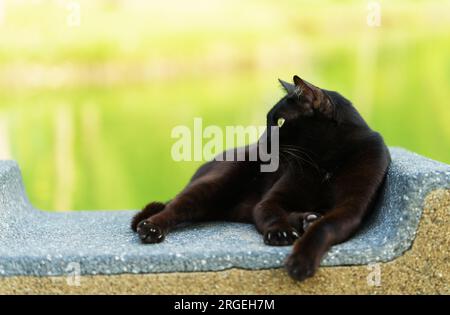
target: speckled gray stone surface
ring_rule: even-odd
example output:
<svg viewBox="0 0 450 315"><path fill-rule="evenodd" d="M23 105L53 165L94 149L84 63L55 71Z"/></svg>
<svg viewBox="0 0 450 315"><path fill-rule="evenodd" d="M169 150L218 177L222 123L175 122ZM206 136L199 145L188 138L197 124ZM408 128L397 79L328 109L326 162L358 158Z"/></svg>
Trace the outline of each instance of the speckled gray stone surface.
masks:
<svg viewBox="0 0 450 315"><path fill-rule="evenodd" d="M207 271L221 270L234 267L252 269L280 267L292 247L272 247L264 245L262 238L252 225L214 222L194 225L182 228L169 234L163 244L143 245L129 227L130 218L136 211L89 211L58 213L43 212L32 207L26 196L17 164L12 161L0 161L0 276L25 275L63 275L73 270L73 263L79 263L82 274L104 274ZM423 157L402 149L391 148L393 160L384 189L376 210L358 234L345 243L334 246L323 260L322 265L351 265L392 260L411 247L422 212L422 202L429 192L438 188L450 188L450 166Z"/></svg>

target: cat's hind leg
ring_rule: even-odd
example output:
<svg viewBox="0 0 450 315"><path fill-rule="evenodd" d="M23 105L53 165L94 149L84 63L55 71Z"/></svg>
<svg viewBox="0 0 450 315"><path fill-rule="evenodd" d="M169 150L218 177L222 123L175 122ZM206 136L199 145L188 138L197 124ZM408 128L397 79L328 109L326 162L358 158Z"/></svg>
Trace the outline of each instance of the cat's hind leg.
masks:
<svg viewBox="0 0 450 315"><path fill-rule="evenodd" d="M140 222L137 226L138 233L143 243L157 243L162 241L167 233L181 224L196 222L217 220L225 217L224 212L230 209L253 175L255 167L252 162L240 161L224 161L210 164L209 168L200 176L193 179L184 190L180 193L172 200L166 204L163 210Z"/></svg>

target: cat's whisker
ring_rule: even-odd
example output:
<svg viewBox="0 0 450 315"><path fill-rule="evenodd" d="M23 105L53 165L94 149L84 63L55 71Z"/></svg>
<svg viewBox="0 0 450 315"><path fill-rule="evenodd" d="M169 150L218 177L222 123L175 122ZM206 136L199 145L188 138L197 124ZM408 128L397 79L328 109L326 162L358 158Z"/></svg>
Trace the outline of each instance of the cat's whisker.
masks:
<svg viewBox="0 0 450 315"><path fill-rule="evenodd" d="M301 163L301 158L300 158L292 152L286 151L282 152L285 153L289 154L290 157L294 157L290 159L288 159L289 162L293 161L299 166L302 173L303 175L303 165ZM291 164L290 162L289 164Z"/></svg>
<svg viewBox="0 0 450 315"><path fill-rule="evenodd" d="M317 164L311 159L309 158L310 159L305 159L302 155L298 155L298 153L294 151L290 150L288 151L294 154L300 159L305 162L316 168L318 168ZM300 151L299 153L301 153Z"/></svg>
<svg viewBox="0 0 450 315"><path fill-rule="evenodd" d="M310 165L320 172L320 169L318 165L311 158L311 157L299 149L297 148L289 148L281 146L280 147L280 151L283 152L290 154L292 156L298 160L302 161ZM308 159L305 158L301 155L306 155L306 156Z"/></svg>
<svg viewBox="0 0 450 315"><path fill-rule="evenodd" d="M302 150L301 151L306 153L308 152L315 155L316 154L312 151L303 147L297 145L283 144L281 145L280 146L280 147L284 147L293 148L298 150Z"/></svg>
<svg viewBox="0 0 450 315"><path fill-rule="evenodd" d="M313 166L318 170L320 170L320 168L316 162L311 157L308 153L305 152L306 150L298 146L290 145L280 145L280 150L287 150L297 152L309 159L309 164ZM314 153L310 151L313 155ZM303 161L307 162L306 160Z"/></svg>
<svg viewBox="0 0 450 315"><path fill-rule="evenodd" d="M312 154L316 155L311 151L306 149L298 146L292 145L280 145L280 148L284 147L287 148L294 150L296 150L303 153L303 154L308 155L306 156L312 160L313 160L307 152L308 151Z"/></svg>

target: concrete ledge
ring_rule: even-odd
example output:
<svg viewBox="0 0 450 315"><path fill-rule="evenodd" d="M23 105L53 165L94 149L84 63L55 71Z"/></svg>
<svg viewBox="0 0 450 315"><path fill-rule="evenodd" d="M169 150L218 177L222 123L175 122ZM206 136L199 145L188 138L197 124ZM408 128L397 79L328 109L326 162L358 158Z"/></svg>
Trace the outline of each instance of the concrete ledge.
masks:
<svg viewBox="0 0 450 315"><path fill-rule="evenodd" d="M28 276L0 277L0 294L35 294L39 293L54 294L216 294L450 294L450 275L448 271L450 240L449 226L450 222L450 190L436 190L427 197L423 215L413 247L402 256L390 262L379 264L380 278L380 286L372 286L369 280L374 269L367 266L341 266L320 268L315 276L301 283L291 280L283 269L252 270L234 269L212 272L205 272L136 274L84 276L81 277L79 286L68 285L66 277L38 277Z"/></svg>
<svg viewBox="0 0 450 315"><path fill-rule="evenodd" d="M272 269L281 267L284 259L290 251L290 247L270 247L263 244L262 239L251 225L224 223L199 224L181 229L169 235L163 244L143 246L129 229L129 220L135 211L101 211L58 213L43 212L33 208L27 200L17 165L11 161L0 161L0 293L15 292L83 292L100 293L104 292L169 293L298 293L339 293L336 287L350 285L355 291L359 286L354 282L363 280L366 288L367 266L322 268L317 276L301 284L296 283L287 278L282 269ZM392 262L381 264L385 283L398 282L397 286L387 285L393 290L408 285L404 282L408 274L415 282L426 277L427 292L433 292L430 285L438 292L448 292L448 271L442 266L448 266L449 256L448 192L441 190L431 195L439 204L434 213L421 217L425 196L433 190L450 188L450 166L428 159L401 149L392 148L393 161L384 190L377 206L377 210L358 234L348 242L333 247L322 263L323 266L364 265L375 262L387 262L397 257L402 256ZM79 263L82 276L82 287L66 286L64 281L68 263ZM417 239L415 244L423 242L422 247L404 254L411 247L420 221L423 240ZM264 283L265 289L259 288L258 283ZM315 290L305 284L314 283Z"/></svg>

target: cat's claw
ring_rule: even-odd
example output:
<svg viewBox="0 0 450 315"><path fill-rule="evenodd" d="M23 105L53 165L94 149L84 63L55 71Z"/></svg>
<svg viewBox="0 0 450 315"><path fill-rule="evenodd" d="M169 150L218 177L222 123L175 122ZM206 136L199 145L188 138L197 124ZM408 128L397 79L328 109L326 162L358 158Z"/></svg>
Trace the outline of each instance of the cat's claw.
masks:
<svg viewBox="0 0 450 315"><path fill-rule="evenodd" d="M264 243L268 245L277 246L284 246L293 244L296 239L299 238L299 234L293 229L288 230L274 229L276 230L271 230L267 231L264 235Z"/></svg>
<svg viewBox="0 0 450 315"><path fill-rule="evenodd" d="M303 218L303 231L306 231L315 221L319 220L322 216L321 214L313 212L309 212L311 213L306 213L304 217Z"/></svg>
<svg viewBox="0 0 450 315"><path fill-rule="evenodd" d="M137 227L137 232L142 242L147 244L156 243L162 242L164 238L164 234L163 232L160 228L148 221L144 220L139 223Z"/></svg>

